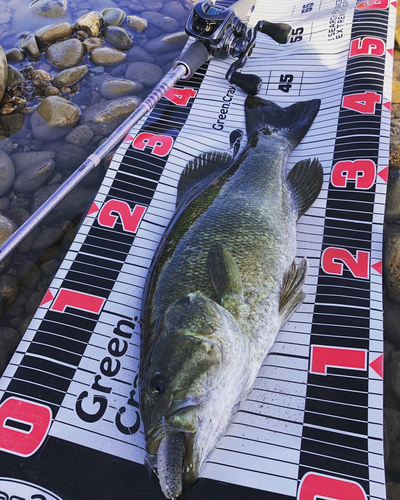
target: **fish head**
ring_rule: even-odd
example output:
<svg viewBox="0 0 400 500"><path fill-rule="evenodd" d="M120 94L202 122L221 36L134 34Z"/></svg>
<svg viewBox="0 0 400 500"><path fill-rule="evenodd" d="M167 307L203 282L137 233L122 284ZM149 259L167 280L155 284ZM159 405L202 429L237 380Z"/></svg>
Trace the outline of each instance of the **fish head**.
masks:
<svg viewBox="0 0 400 500"><path fill-rule="evenodd" d="M232 417L233 408L240 399L239 389L230 408L225 406L223 401L225 386L232 380L235 387L242 384L245 377L236 385L235 380L240 378L246 363L245 357L249 350L238 323L227 310L200 292L196 292L175 301L166 311L160 335L149 357L146 372L142 374L141 402L142 414L146 436L146 450L151 455L157 454L160 442L163 437L180 432L185 433L185 478L188 483L193 483L197 478L199 470L225 430Z"/></svg>

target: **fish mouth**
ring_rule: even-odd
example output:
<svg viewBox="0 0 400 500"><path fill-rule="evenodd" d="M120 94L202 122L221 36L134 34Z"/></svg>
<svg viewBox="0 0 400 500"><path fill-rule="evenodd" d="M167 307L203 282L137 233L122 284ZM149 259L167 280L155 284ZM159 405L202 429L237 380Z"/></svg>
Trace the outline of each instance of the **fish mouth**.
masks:
<svg viewBox="0 0 400 500"><path fill-rule="evenodd" d="M156 455L162 438L177 433L184 433L186 442L188 437L196 432L195 421L195 417L197 413L196 407L192 405L185 406L179 405L176 410L168 413L168 415L164 415L157 425L152 428L146 435L146 449L149 454Z"/></svg>

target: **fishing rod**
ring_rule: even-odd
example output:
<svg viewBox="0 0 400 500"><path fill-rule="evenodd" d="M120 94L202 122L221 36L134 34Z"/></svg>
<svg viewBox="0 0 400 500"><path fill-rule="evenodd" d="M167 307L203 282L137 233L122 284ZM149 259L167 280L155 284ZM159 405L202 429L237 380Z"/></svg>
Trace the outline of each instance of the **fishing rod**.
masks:
<svg viewBox="0 0 400 500"><path fill-rule="evenodd" d="M130 116L110 135L96 151L89 155L83 164L73 173L66 180L0 247L0 262L6 259L10 254L28 235L79 183L129 132L140 119L153 109L163 96L180 80L190 79L201 66L212 58L225 59L230 56L236 58L224 77L231 83L238 86L247 94L257 95L263 81L257 75L247 74L237 71L243 67L253 50L258 32L268 35L279 44L286 44L292 27L284 23L272 23L260 20L254 28L248 28L248 22L257 0L239 0L228 8L220 7L215 0L206 0L195 5L188 16L185 28L186 33L195 40L177 59L172 69L162 78L155 88Z"/></svg>

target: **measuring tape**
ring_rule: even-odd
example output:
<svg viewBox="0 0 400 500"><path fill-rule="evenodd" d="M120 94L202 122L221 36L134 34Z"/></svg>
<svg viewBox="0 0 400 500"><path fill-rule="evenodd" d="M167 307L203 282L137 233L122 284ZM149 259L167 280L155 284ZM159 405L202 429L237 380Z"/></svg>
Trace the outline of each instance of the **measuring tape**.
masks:
<svg viewBox="0 0 400 500"><path fill-rule="evenodd" d="M298 257L307 256L311 269L305 286L306 300L283 327L263 365L252 391L242 404L232 425L209 457L198 484L186 492L187 498L266 498L274 500L310 500L316 496L353 500L385 498L383 447L383 395L382 234L389 151L391 82L396 4L385 0L357 3L344 0L324 0L307 3L286 1L276 7L259 0L252 18L290 22L292 29L287 45L279 45L260 34L245 70L263 78L259 95L283 106L317 97L323 102L311 130L289 158L288 169L301 159L318 157L324 168L324 185L318 200L297 225ZM115 154L102 185L81 226L79 232L0 382L0 456L1 464L0 493L5 498L84 499L126 496L164 498L155 475L148 480L143 466L145 454L143 430L138 407L139 325L142 293L151 259L175 209L176 189L181 172L189 160L204 151L227 151L240 130L245 134L244 93L223 79L231 62L226 60L207 63L191 79L179 83L127 136Z"/></svg>

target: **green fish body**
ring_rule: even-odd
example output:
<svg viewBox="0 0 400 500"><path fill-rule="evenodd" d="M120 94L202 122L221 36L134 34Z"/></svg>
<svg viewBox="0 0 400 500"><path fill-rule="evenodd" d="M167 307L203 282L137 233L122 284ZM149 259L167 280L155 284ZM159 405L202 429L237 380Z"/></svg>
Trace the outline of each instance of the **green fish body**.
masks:
<svg viewBox="0 0 400 500"><path fill-rule="evenodd" d="M147 451L154 455L158 453L160 442L182 434L183 476L186 482L193 483L197 478L202 466L231 422L239 405L251 388L262 364L281 326L304 298L302 287L308 271L305 258L297 267L294 263L296 251L296 221L318 197L322 183L322 168L317 160L299 162L286 177L287 158L307 132L319 110L320 100L297 103L285 109L256 97L248 97L246 101L246 120L248 145L236 161L222 154L205 154L190 162L183 173L178 188L178 208L155 256L144 307L144 324L141 358L141 407L145 430ZM181 492L182 473L172 458L158 456L163 464L162 488L167 498L176 498ZM171 466L170 478L168 470L168 462Z"/></svg>

